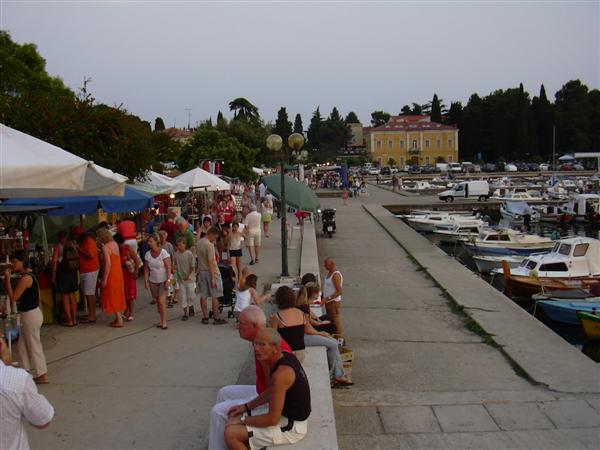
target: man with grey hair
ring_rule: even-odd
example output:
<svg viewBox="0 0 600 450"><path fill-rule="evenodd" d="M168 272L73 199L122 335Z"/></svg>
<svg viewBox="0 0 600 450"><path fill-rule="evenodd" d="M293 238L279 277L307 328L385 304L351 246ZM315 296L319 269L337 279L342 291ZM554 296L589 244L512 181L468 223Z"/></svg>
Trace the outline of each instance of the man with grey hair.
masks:
<svg viewBox="0 0 600 450"><path fill-rule="evenodd" d="M175 245L180 238L184 238L186 243L186 249L194 251L195 241L193 233L190 230L188 221L184 217L180 216L176 218L175 222L177 229L174 234L174 240L173 245Z"/></svg>
<svg viewBox="0 0 600 450"><path fill-rule="evenodd" d="M311 412L310 388L306 373L297 358L292 354L283 352L281 348L281 337L276 330L270 328L259 331L254 341L254 353L263 366L269 367L271 374L268 388L269 396L260 395L244 404L231 408L225 431L225 442L230 450L240 450L250 448L255 449L296 443L306 436L308 429L308 418Z"/></svg>
<svg viewBox="0 0 600 450"><path fill-rule="evenodd" d="M267 367L263 367L255 354L256 385L233 385L225 386L218 391L217 402L211 411L209 434L209 450L227 450L224 438L224 431L230 410L256 398L268 397L269 393L267 387L270 376L270 371ZM255 305L250 305L242 310L236 327L241 338L252 343L260 331L266 328L266 318L261 308ZM282 341L281 346L284 352L292 353L291 349L286 342Z"/></svg>
<svg viewBox="0 0 600 450"><path fill-rule="evenodd" d="M259 262L259 251L261 243L261 229L262 215L257 210L256 206L253 203L250 207L250 213L246 217L244 221L246 231L247 243L251 260L250 265L252 265Z"/></svg>

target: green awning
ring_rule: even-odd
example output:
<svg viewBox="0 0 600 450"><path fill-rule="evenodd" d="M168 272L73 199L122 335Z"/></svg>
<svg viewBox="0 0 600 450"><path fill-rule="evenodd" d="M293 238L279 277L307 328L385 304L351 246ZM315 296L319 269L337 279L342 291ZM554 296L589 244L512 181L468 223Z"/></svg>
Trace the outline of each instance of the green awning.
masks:
<svg viewBox="0 0 600 450"><path fill-rule="evenodd" d="M286 201L288 205L300 210L313 212L320 208L320 204L314 192L306 185L297 181L293 178L286 175L285 179ZM280 198L281 192L281 174L272 174L261 178L266 187L278 198Z"/></svg>

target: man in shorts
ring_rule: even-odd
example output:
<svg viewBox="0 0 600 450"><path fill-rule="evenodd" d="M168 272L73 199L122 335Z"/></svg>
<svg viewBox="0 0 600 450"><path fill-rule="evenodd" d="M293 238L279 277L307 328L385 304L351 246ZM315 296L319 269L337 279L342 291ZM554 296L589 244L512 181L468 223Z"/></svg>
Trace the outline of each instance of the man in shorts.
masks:
<svg viewBox="0 0 600 450"><path fill-rule="evenodd" d="M246 230L247 244L251 260L250 265L252 265L259 262L259 251L261 243L261 229L262 215L257 210L256 205L251 205L250 212L246 217L244 222Z"/></svg>
<svg viewBox="0 0 600 450"><path fill-rule="evenodd" d="M203 316L202 321L203 324L209 324L207 302L208 298L212 298L212 308L214 323L216 325L226 324L228 321L220 317L219 302L219 297L223 296L223 285L221 275L217 264L215 244L220 234L217 228L211 227L203 238L198 241L196 245L196 253L198 260L198 270L197 283L199 287L200 295L200 304Z"/></svg>
<svg viewBox="0 0 600 450"><path fill-rule="evenodd" d="M254 341L254 351L258 360L272 370L268 387L269 396L258 396L250 401L231 409L225 431L225 442L230 450L239 450L248 448L252 450L296 443L303 439L308 430L308 418L311 412L310 388L306 374L297 358L292 354L282 351L281 337L276 330L269 328L260 331ZM259 407L268 403L268 410L254 411Z"/></svg>
<svg viewBox="0 0 600 450"><path fill-rule="evenodd" d="M86 298L88 312L87 323L96 323L96 292L99 269L99 262L98 251L96 241L87 234L83 228L78 226L74 228L73 233L76 235L75 244L79 257L80 287L82 295Z"/></svg>

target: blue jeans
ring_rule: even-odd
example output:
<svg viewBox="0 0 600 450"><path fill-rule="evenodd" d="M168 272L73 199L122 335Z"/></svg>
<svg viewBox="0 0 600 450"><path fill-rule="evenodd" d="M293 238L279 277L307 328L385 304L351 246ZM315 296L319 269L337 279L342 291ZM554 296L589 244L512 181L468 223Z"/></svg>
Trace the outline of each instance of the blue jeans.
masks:
<svg viewBox="0 0 600 450"><path fill-rule="evenodd" d="M312 335L304 334L304 340L305 346L325 346L327 350L327 355L330 377L335 378L342 378L344 375L343 365L339 351L337 340L331 337L326 337L319 335Z"/></svg>

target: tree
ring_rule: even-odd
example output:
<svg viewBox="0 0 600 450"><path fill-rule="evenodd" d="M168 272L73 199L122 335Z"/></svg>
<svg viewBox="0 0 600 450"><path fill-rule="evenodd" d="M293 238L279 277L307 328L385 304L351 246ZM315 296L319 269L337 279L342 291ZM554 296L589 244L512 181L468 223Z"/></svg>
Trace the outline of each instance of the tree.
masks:
<svg viewBox="0 0 600 450"><path fill-rule="evenodd" d="M351 137L349 125L347 125L336 107L334 107L327 119L323 122L320 133L320 155L319 162L327 160L336 157L339 150L346 147L348 139Z"/></svg>
<svg viewBox="0 0 600 450"><path fill-rule="evenodd" d="M230 110L234 112L234 120L242 120L254 124L258 122L260 118L258 108L245 98L240 97L235 99L229 103Z"/></svg>
<svg viewBox="0 0 600 450"><path fill-rule="evenodd" d="M255 158L258 153L258 149L251 149L242 144L236 139L217 129L199 128L182 150L178 162L178 166L184 171L189 170L196 166L201 159L222 160L226 162L222 167L222 174L232 177L239 177L244 180L254 179L255 176L251 169L255 163Z"/></svg>
<svg viewBox="0 0 600 450"><path fill-rule="evenodd" d="M293 130L294 133L298 133L304 135L304 131L303 126L301 115L299 114L300 113L296 114L294 123Z"/></svg>
<svg viewBox="0 0 600 450"><path fill-rule="evenodd" d="M288 138L292 133L293 127L292 123L288 119L288 115L285 107L281 107L278 112L276 121L272 132L279 135L283 140L283 145L287 147Z"/></svg>
<svg viewBox="0 0 600 450"><path fill-rule="evenodd" d="M359 123L360 123L360 121L355 112L351 111L352 112L349 112L345 119L346 124Z"/></svg>
<svg viewBox="0 0 600 450"><path fill-rule="evenodd" d="M423 113L422 106L416 103L412 103L413 107L411 113L413 115L422 115Z"/></svg>
<svg viewBox="0 0 600 450"><path fill-rule="evenodd" d="M546 159L548 159L552 153L553 141L554 114L552 105L547 98L544 85L542 83L540 90L539 97L533 97L531 106L535 128L537 144L537 148L536 153Z"/></svg>
<svg viewBox="0 0 600 450"><path fill-rule="evenodd" d="M591 145L590 134L590 120L588 116L589 111L588 94L588 88L579 80L571 80L562 86L560 90L555 93L555 106L557 121L556 133L557 147L560 152L588 151Z"/></svg>
<svg viewBox="0 0 600 450"><path fill-rule="evenodd" d="M391 167L392 167L396 166L396 162L394 158L390 157L387 162L387 165Z"/></svg>
<svg viewBox="0 0 600 450"><path fill-rule="evenodd" d="M400 115L411 115L412 113L412 111L409 105L404 105L401 110Z"/></svg>
<svg viewBox="0 0 600 450"><path fill-rule="evenodd" d="M440 123L442 122L441 109L440 102L438 98L437 94L434 94L431 104L430 119L433 122Z"/></svg>
<svg viewBox="0 0 600 450"><path fill-rule="evenodd" d="M323 120L320 112L320 108L318 107L313 113L307 133L308 142L312 150L319 150L321 146L321 129L323 124Z"/></svg>
<svg viewBox="0 0 600 450"><path fill-rule="evenodd" d="M371 123L372 127L377 127L385 124L389 120L391 116L389 113L379 110L380 111L375 111L371 113Z"/></svg>
<svg viewBox="0 0 600 450"><path fill-rule="evenodd" d="M451 102L450 108L444 122L445 124L454 126L458 126L461 124L462 120L463 107L460 101L455 102Z"/></svg>
<svg viewBox="0 0 600 450"><path fill-rule="evenodd" d="M217 115L216 124L217 129L221 131L226 131L228 127L228 124L221 111L219 110Z"/></svg>
<svg viewBox="0 0 600 450"><path fill-rule="evenodd" d="M163 120L161 117L157 117L155 120L154 130L155 132L164 131L165 129L165 125Z"/></svg>

